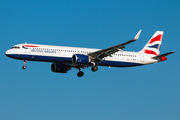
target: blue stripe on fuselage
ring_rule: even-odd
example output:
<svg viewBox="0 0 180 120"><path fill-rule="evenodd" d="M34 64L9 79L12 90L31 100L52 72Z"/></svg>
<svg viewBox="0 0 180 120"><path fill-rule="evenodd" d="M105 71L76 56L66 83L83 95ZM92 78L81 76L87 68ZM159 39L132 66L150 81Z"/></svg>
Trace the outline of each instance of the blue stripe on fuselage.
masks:
<svg viewBox="0 0 180 120"><path fill-rule="evenodd" d="M36 61L52 62L70 62L73 60L69 57L70 58L66 57L59 57L47 56L33 55L28 55L18 54L20 55L16 54L8 54L10 55L6 55L11 58L23 60Z"/></svg>
<svg viewBox="0 0 180 120"><path fill-rule="evenodd" d="M46 56L32 55L12 54L8 54L10 55L6 55L11 58L23 60L36 61L50 62L54 62L67 63L72 63L72 58L70 57L60 57ZM129 62L115 61L109 61L105 60L105 61L99 63L98 65L102 66L106 66L119 67L127 67L140 66L144 64L136 63Z"/></svg>

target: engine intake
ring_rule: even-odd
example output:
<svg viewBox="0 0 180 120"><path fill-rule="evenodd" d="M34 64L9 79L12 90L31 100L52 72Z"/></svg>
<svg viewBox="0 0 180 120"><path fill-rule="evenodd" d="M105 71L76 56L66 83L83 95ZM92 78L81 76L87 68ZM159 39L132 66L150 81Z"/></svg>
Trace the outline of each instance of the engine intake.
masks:
<svg viewBox="0 0 180 120"><path fill-rule="evenodd" d="M72 62L75 64L87 64L91 62L91 58L90 60L89 56L80 54L74 54L72 57Z"/></svg>
<svg viewBox="0 0 180 120"><path fill-rule="evenodd" d="M68 72L71 68L72 67L59 63L52 63L51 68L52 72L63 73L67 73L67 70Z"/></svg>

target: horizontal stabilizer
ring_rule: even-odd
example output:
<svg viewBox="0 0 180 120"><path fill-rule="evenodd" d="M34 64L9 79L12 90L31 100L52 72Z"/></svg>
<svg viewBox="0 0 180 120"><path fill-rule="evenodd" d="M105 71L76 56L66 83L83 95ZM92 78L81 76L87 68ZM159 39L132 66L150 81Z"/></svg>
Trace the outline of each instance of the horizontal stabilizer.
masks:
<svg viewBox="0 0 180 120"><path fill-rule="evenodd" d="M170 52L157 56L151 58L156 59L157 59L171 54L176 52L174 51Z"/></svg>

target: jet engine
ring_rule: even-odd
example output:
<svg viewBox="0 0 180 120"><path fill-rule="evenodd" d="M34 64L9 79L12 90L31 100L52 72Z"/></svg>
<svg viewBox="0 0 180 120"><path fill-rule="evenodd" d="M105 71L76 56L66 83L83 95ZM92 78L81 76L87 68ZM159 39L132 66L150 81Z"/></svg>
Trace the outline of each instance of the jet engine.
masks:
<svg viewBox="0 0 180 120"><path fill-rule="evenodd" d="M59 63L52 63L51 68L52 72L63 73L67 73L67 70L68 72L71 68L72 67Z"/></svg>
<svg viewBox="0 0 180 120"><path fill-rule="evenodd" d="M72 62L75 64L87 64L91 62L91 60L89 56L81 54L74 54L72 57Z"/></svg>

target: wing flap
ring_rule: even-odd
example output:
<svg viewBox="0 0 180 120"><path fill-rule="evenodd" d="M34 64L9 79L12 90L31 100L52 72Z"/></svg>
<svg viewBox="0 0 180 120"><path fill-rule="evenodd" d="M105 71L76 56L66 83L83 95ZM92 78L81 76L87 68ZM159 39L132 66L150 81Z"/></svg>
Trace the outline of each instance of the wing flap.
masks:
<svg viewBox="0 0 180 120"><path fill-rule="evenodd" d="M89 54L88 55L94 58L96 62L100 61L105 57L110 56L111 58L111 55L119 51L123 51L121 50L126 47L124 46L135 41L139 38L141 31L142 30L140 30L133 39L128 41L114 46L104 49L94 52L93 52Z"/></svg>

